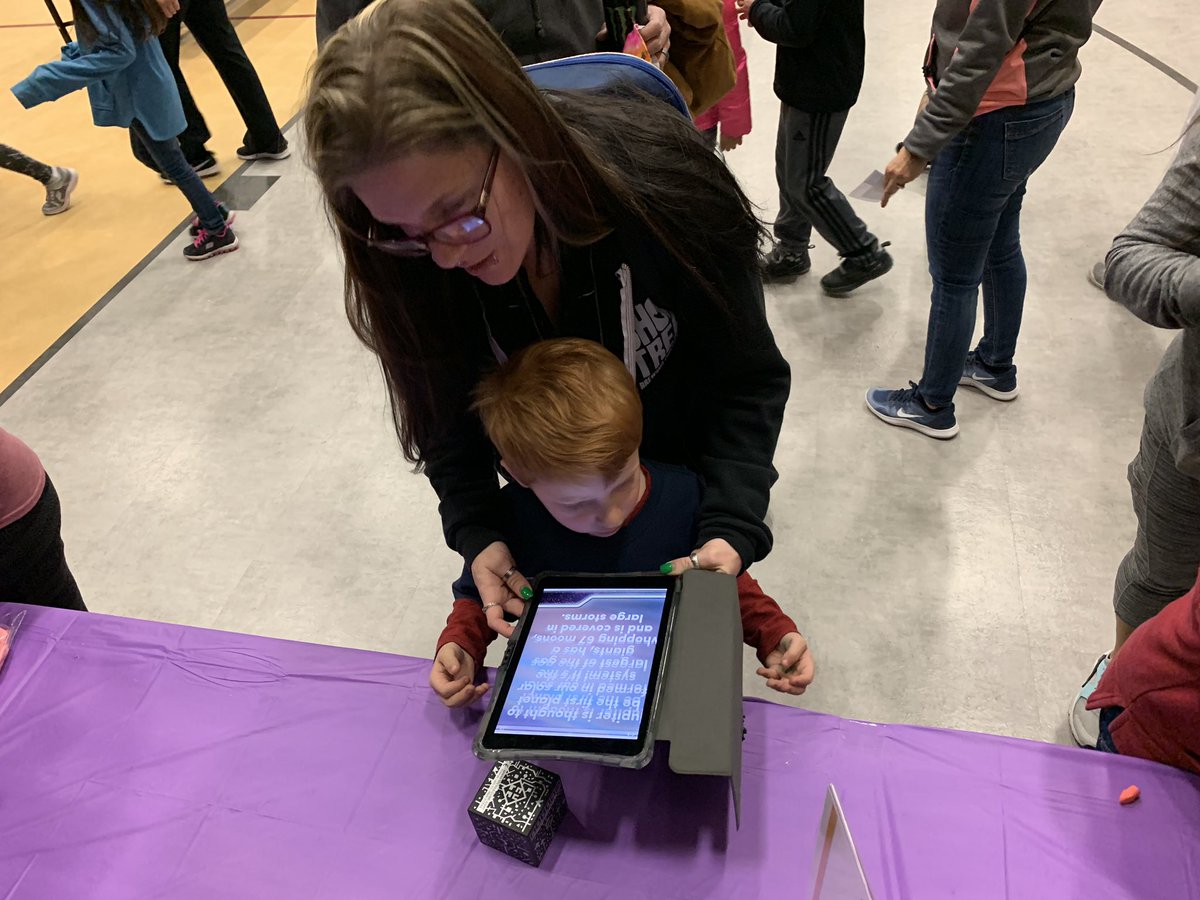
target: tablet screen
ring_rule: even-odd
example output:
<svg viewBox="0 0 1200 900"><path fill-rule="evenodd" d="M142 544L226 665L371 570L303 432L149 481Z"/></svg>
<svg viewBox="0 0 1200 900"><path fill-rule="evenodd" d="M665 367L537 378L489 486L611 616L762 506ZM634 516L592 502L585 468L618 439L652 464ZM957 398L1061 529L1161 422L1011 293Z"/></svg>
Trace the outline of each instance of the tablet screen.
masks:
<svg viewBox="0 0 1200 900"><path fill-rule="evenodd" d="M661 658L660 645L673 584L658 578L653 585L545 586L529 611L513 668L508 675L488 733L507 746L547 747L564 740L619 749L617 742L638 742L644 735L643 720L652 704Z"/></svg>

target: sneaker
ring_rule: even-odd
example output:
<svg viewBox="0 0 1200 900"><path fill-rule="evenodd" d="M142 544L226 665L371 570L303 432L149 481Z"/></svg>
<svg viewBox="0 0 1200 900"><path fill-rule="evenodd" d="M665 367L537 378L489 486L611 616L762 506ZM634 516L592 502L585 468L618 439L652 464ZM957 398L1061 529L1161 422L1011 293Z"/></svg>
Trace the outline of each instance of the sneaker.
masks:
<svg viewBox="0 0 1200 900"><path fill-rule="evenodd" d="M1019 393L1016 378L1016 366L1010 366L1008 371L1003 374L996 375L980 361L975 351L970 351L967 356L964 370L959 383L961 385L975 388L991 398L1002 401L1010 401L1016 399Z"/></svg>
<svg viewBox="0 0 1200 900"><path fill-rule="evenodd" d="M192 165L198 176L202 178L207 178L219 174L221 170L218 162L213 154L209 153L206 158ZM159 172L162 182L169 185L173 183L171 179L164 173Z"/></svg>
<svg viewBox="0 0 1200 900"><path fill-rule="evenodd" d="M236 212L229 209L226 204L219 201L217 205L226 225L232 225L236 218ZM193 238L197 237L201 229L200 219L196 215L189 226L189 235Z"/></svg>
<svg viewBox="0 0 1200 900"><path fill-rule="evenodd" d="M1110 659L1109 654L1103 654L1098 659L1092 671L1072 700L1068 712L1068 722L1073 739L1080 747L1096 749L1099 738L1100 709L1090 710L1086 709L1087 700L1097 687Z"/></svg>
<svg viewBox="0 0 1200 900"><path fill-rule="evenodd" d="M78 175L75 169L54 166L51 179L45 186L46 190L46 198L42 208L43 215L50 216L60 214L71 207L71 195L78 182Z"/></svg>
<svg viewBox="0 0 1200 900"><path fill-rule="evenodd" d="M287 141L281 134L279 143L272 149L266 149L260 150L247 143L237 149L237 156L244 160L257 160L261 159L280 160L289 157L291 152Z"/></svg>
<svg viewBox="0 0 1200 900"><path fill-rule="evenodd" d="M190 261L198 261L205 260L217 255L234 251L238 248L239 242L237 237L230 227L226 226L220 233L209 232L201 227L192 244L184 248L184 256Z"/></svg>
<svg viewBox="0 0 1200 900"><path fill-rule="evenodd" d="M828 295L835 296L844 296L872 280L885 274L893 268L894 261L885 248L890 246L890 242L883 242L875 251L844 258L839 267L821 278L821 286Z"/></svg>
<svg viewBox="0 0 1200 900"><path fill-rule="evenodd" d="M1087 278L1090 283L1101 290L1105 290L1104 282L1106 271L1106 263L1103 258L1092 266L1088 271Z"/></svg>
<svg viewBox="0 0 1200 900"><path fill-rule="evenodd" d="M764 283L790 283L798 277L807 273L811 268L811 262L807 247L799 250L787 250L781 245L776 245L767 256L762 266L761 274Z"/></svg>
<svg viewBox="0 0 1200 900"><path fill-rule="evenodd" d="M935 439L946 440L954 437L959 431L952 404L935 411L930 410L922 401L916 384L910 381L910 388L895 390L872 388L867 391L866 402L870 411L884 422L896 426L910 428Z"/></svg>

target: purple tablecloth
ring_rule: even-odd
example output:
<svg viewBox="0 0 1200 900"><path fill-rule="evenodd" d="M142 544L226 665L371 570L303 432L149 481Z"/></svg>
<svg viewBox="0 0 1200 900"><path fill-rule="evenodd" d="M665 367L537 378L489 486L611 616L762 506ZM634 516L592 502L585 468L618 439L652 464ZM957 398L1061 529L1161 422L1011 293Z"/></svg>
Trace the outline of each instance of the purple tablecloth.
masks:
<svg viewBox="0 0 1200 900"><path fill-rule="evenodd" d="M737 898L806 896L824 792L836 783L877 898L1168 898L1200 896L1200 781L1166 767L1056 746L966 733L855 722L762 702L747 702L742 829L734 831L726 784L717 779L674 776L660 754L643 772L560 764L571 812L539 870L478 844L465 810L489 766L472 758L469 745L479 712L446 712L426 688L428 661L103 616L31 608L0 680L0 896L7 898L364 900L406 898ZM1132 782L1142 787L1140 803L1120 808L1117 794Z"/></svg>

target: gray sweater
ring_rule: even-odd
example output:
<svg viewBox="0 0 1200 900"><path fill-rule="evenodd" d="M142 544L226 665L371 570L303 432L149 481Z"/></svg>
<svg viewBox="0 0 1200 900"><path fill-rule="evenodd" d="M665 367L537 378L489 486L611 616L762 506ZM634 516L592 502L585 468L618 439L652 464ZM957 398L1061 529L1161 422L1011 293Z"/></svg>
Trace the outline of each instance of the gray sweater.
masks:
<svg viewBox="0 0 1200 900"><path fill-rule="evenodd" d="M903 144L916 157L930 160L976 116L1001 108L1025 105L1054 98L1070 89L1080 77L1078 50L1091 37L1093 17L1102 0L987 0L975 4L964 0L937 0L932 25L932 33L923 68L932 97Z"/></svg>
<svg viewBox="0 0 1200 900"><path fill-rule="evenodd" d="M1200 480L1200 121L1192 119L1177 155L1157 189L1131 223L1117 236L1106 258L1105 288L1108 295L1152 326L1182 330L1168 348L1144 395L1148 427L1169 444L1179 471Z"/></svg>

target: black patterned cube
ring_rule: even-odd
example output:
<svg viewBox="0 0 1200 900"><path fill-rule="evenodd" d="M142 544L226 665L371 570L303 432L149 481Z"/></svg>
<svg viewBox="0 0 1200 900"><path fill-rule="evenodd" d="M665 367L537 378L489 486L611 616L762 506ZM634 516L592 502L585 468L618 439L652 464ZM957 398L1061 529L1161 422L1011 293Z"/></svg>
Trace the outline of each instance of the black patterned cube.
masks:
<svg viewBox="0 0 1200 900"><path fill-rule="evenodd" d="M469 808L469 815L481 842L533 866L539 866L566 812L566 801L560 778L557 774L523 761L505 761L495 764L484 781Z"/></svg>

